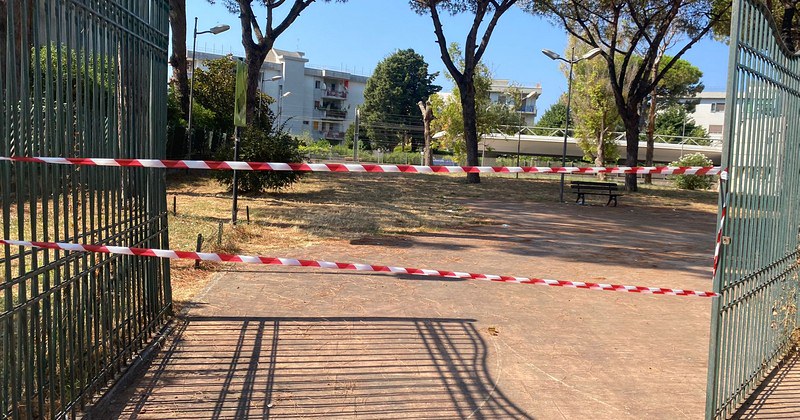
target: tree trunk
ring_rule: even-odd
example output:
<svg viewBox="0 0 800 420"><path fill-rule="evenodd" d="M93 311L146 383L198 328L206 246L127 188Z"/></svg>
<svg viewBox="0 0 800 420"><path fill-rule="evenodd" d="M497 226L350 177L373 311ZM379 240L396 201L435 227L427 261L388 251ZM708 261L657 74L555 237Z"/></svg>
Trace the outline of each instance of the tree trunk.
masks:
<svg viewBox="0 0 800 420"><path fill-rule="evenodd" d="M465 77L467 83L459 83L459 90L461 98L462 112L464 127L464 136L467 159L467 166L479 166L477 122L477 115L475 107L475 88L472 78ZM478 173L467 173L467 183L480 183L480 177Z"/></svg>
<svg viewBox="0 0 800 420"><path fill-rule="evenodd" d="M626 166L633 167L638 166L638 162L639 136L640 132L639 121L640 117L639 112L628 109L621 113L627 115L621 115L626 133ZM625 181L625 185L626 191L633 192L638 190L636 174L626 174Z"/></svg>
<svg viewBox="0 0 800 420"><path fill-rule="evenodd" d="M423 117L424 141L423 166L432 166L432 161L431 138L430 127L431 121L435 118L433 114L433 110L429 103L419 101L418 104Z"/></svg>
<svg viewBox="0 0 800 420"><path fill-rule="evenodd" d="M261 68L266 58L267 54L272 48L272 43L266 43L263 45L257 45L254 49L245 45L247 73L246 108L247 123L250 124L254 121L255 113L258 103L258 97Z"/></svg>
<svg viewBox="0 0 800 420"><path fill-rule="evenodd" d="M651 97L648 117L647 134L646 161L645 166L653 166L654 152L654 135L657 105L657 96L655 88L651 95ZM645 174L644 179L644 184L652 184L652 174Z"/></svg>
<svg viewBox="0 0 800 420"><path fill-rule="evenodd" d="M657 106L657 86L654 85L651 94L650 104L648 116L648 120L646 140L646 166L653 166L654 144L654 135ZM651 76L654 81L657 77L662 53L659 53L654 62ZM647 173L644 177L645 184L652 184L652 175Z"/></svg>
<svg viewBox="0 0 800 420"><path fill-rule="evenodd" d="M595 161L595 165L598 167L605 167L605 154L604 150L605 144L605 124L603 123L598 133L597 142L597 149ZM597 174L597 175L600 180L606 180L606 175L603 171ZM604 120L605 122L605 115Z"/></svg>
<svg viewBox="0 0 800 420"><path fill-rule="evenodd" d="M169 18L172 35L172 54L170 58L170 63L173 68L175 81L176 81L181 108L184 118L188 119L189 107L189 89L187 65L187 43L186 0L169 0Z"/></svg>

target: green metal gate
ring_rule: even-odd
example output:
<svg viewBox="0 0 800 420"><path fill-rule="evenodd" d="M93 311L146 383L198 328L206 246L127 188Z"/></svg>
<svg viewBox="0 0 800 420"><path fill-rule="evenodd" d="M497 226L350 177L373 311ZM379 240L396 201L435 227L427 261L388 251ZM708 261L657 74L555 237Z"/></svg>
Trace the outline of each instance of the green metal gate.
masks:
<svg viewBox="0 0 800 420"><path fill-rule="evenodd" d="M715 419L729 417L788 353L794 343L793 334L797 325L796 311L798 283L798 229L800 225L800 91L800 59L788 50L778 37L779 31L768 10L757 0L736 0L733 5L731 35L730 65L726 105L723 165L729 172L728 181L721 183L721 210L727 199L727 216L723 225L719 264L714 281L714 290L722 295L713 302L706 417Z"/></svg>
<svg viewBox="0 0 800 420"><path fill-rule="evenodd" d="M0 0L0 156L163 158L165 149L167 68L168 10L167 0ZM167 319L171 306L168 262L151 258L74 253L3 246L0 258L0 417L23 418L72 417L103 386L118 375ZM2 237L14 239L168 248L164 171L159 170L63 166L0 162L0 196Z"/></svg>

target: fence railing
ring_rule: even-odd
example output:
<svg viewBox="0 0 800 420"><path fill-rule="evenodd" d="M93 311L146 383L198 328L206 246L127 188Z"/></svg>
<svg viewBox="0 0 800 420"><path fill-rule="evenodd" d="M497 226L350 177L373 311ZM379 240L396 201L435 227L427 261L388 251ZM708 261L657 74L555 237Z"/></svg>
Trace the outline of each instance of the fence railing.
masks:
<svg viewBox="0 0 800 420"><path fill-rule="evenodd" d="M758 0L735 0L733 4L723 156L722 166L728 168L728 181L721 184L719 261L714 280L714 291L721 295L713 302L707 396L706 419L722 419L729 418L795 344L793 335L797 327L798 271L798 230L800 226L800 207L796 204L800 191L800 143L796 140L800 129L800 58L786 48L779 38L780 32L766 7Z"/></svg>
<svg viewBox="0 0 800 420"><path fill-rule="evenodd" d="M537 127L525 126L522 127L510 125L512 126L497 126L493 134L511 136L524 135L528 135L548 137L563 138L565 130L564 128ZM675 144L718 147L722 147L722 141L718 139L707 138L703 137L677 136L654 134L654 143ZM612 132L608 134L614 142L620 143L626 140L626 132ZM645 133L640 133L639 138L639 142L644 142L648 139ZM574 137L576 134L574 130L570 128L568 137Z"/></svg>
<svg viewBox="0 0 800 420"><path fill-rule="evenodd" d="M1 15L4 31L0 33L0 116L0 153L5 156L29 155L163 158L165 145L168 21L167 0L103 1L60 0L56 1L17 0L5 3ZM93 394L119 375L166 320L171 306L168 262L145 257L93 255L5 246L0 251L0 418L74 418ZM14 165L0 161L0 225L3 237L37 241L85 242L148 247L168 247L164 173L140 168L82 168L34 165Z"/></svg>

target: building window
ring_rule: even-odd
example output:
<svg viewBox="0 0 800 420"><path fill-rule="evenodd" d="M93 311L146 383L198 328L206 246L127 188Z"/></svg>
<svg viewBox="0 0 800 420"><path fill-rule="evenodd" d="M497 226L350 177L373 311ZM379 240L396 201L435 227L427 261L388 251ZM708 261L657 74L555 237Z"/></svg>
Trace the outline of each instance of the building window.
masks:
<svg viewBox="0 0 800 420"><path fill-rule="evenodd" d="M313 129L315 130L319 130L319 121L314 121L313 124Z"/></svg>
<svg viewBox="0 0 800 420"><path fill-rule="evenodd" d="M709 129L708 130L709 134L722 134L723 130L723 125L709 125Z"/></svg>
<svg viewBox="0 0 800 420"><path fill-rule="evenodd" d="M315 82L315 87L316 89L320 89L321 87L321 81L317 80Z"/></svg>
<svg viewBox="0 0 800 420"><path fill-rule="evenodd" d="M725 110L725 104L726 103L722 102L711 103L711 112L724 112Z"/></svg>
<svg viewBox="0 0 800 420"><path fill-rule="evenodd" d="M309 125L309 121L308 120L304 120L303 123L303 125Z"/></svg>

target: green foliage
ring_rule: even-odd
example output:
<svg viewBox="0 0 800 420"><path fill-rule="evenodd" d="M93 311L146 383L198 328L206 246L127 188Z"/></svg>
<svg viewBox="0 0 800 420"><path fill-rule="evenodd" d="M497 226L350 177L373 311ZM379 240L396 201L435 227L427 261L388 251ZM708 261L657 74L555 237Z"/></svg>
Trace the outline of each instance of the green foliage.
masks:
<svg viewBox="0 0 800 420"><path fill-rule="evenodd" d="M411 164L420 165L422 158L420 153L416 152L411 152L393 151L395 152L384 154L381 160L385 163L394 164Z"/></svg>
<svg viewBox="0 0 800 420"><path fill-rule="evenodd" d="M219 59L204 61L205 69L199 67L195 69L194 80L194 103L202 105L214 115L207 114L210 118L206 121L199 119L195 113L194 106L192 120L193 130L212 130L225 133L233 133L233 122L236 64L232 58L226 57ZM256 121L248 121L248 125L256 125L264 131L270 131L274 117L268 107L275 100L266 94L261 94L260 100L263 105L261 113L256 110Z"/></svg>
<svg viewBox="0 0 800 420"><path fill-rule="evenodd" d="M67 97L71 97L74 102L80 85L82 94L92 97L95 93L110 94L117 83L118 74L116 64L107 56L100 56L95 59L86 60L84 56L85 51L79 51L62 44L53 43L38 48L38 65L34 65L34 69L41 69L39 74L32 73L32 77L39 77L43 83L53 86L59 86L62 90L62 101L67 102ZM31 59L34 64L37 59L37 51L34 47L31 53Z"/></svg>
<svg viewBox="0 0 800 420"><path fill-rule="evenodd" d="M536 124L536 127L555 128L561 128L565 127L566 117L566 112L567 108L564 100L560 100L547 109ZM574 121L570 121L570 126L574 125Z"/></svg>
<svg viewBox="0 0 800 420"><path fill-rule="evenodd" d="M242 131L239 150L239 160L244 161L267 162L302 162L302 156L299 150L299 144L297 140L279 128L269 131L265 131L255 126L249 126ZM289 186L300 178L300 173L296 172L238 171L239 192L259 193L268 190L278 190ZM232 171L216 171L215 174L219 182L232 189ZM222 148L219 156L219 160L232 160L234 148L232 143Z"/></svg>
<svg viewBox="0 0 800 420"><path fill-rule="evenodd" d="M364 93L364 104L361 108L365 131L368 138L386 147L391 147L399 141L393 129L395 125L406 124L416 126L422 126L422 120L417 102L427 100L433 94L441 90L441 87L432 83L439 73L428 73L428 66L423 57L412 49L406 49L397 51L379 62L367 83ZM423 141L422 134L414 130L417 142Z"/></svg>
<svg viewBox="0 0 800 420"><path fill-rule="evenodd" d="M706 130L702 127L697 125L693 119L689 117L685 108L680 105L674 105L657 114L655 126L655 133L660 135L671 136L679 136L707 138Z"/></svg>
<svg viewBox="0 0 800 420"><path fill-rule="evenodd" d="M309 143L300 144L299 149L300 153L306 156L328 156L331 151L331 143L324 139L320 139Z"/></svg>
<svg viewBox="0 0 800 420"><path fill-rule="evenodd" d="M587 161L593 162L599 166L604 166L608 163L615 163L620 157L613 133L623 127L616 105L610 81L609 71L604 60L583 60L573 66L573 82L571 118L575 120L575 135ZM577 56L584 56L591 48L585 44L578 42L572 37L569 47L574 48Z"/></svg>
<svg viewBox="0 0 800 420"><path fill-rule="evenodd" d="M672 178L678 188L691 190L708 189L714 184L714 176L682 175L677 175ZM700 153L696 153L694 154L685 155L680 159L669 164L672 166L700 166L704 167L713 165L712 161L704 155Z"/></svg>
<svg viewBox="0 0 800 420"><path fill-rule="evenodd" d="M657 108L660 110L681 104L686 108L688 112L694 112L696 101L686 101L686 98L690 98L703 91L704 85L700 82L703 75L701 70L687 61L679 58L664 75L662 79L658 84L656 89L657 97ZM659 71L663 71L673 58L669 56L665 56L660 60L659 67Z"/></svg>

